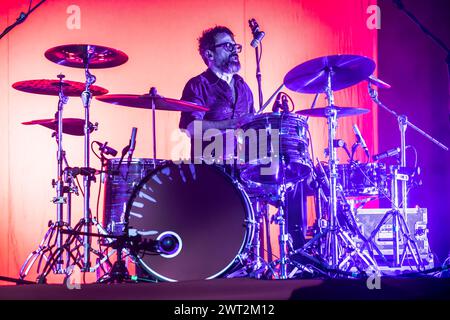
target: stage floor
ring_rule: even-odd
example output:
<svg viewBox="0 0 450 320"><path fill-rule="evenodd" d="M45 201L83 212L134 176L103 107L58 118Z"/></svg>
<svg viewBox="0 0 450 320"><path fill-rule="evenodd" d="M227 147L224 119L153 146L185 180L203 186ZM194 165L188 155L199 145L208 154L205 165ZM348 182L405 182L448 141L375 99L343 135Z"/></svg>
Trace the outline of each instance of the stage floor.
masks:
<svg viewBox="0 0 450 320"><path fill-rule="evenodd" d="M316 279L286 280L261 280L245 278L203 280L177 282L100 284L81 284L79 289L74 288L70 289L64 284L36 284L0 286L0 299L5 300L187 300L285 300L382 300L450 300L450 278L403 278L381 277L378 286L373 280L371 285L365 280L331 279L324 280Z"/></svg>

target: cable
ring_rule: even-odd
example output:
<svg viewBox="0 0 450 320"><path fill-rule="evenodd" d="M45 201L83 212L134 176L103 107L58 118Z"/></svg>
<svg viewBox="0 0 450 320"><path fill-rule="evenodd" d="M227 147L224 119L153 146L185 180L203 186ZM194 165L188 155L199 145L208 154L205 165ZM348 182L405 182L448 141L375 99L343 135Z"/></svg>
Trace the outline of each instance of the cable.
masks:
<svg viewBox="0 0 450 320"><path fill-rule="evenodd" d="M260 50L259 55L258 64L261 62L263 50L262 46L262 42L260 42L259 48Z"/></svg>

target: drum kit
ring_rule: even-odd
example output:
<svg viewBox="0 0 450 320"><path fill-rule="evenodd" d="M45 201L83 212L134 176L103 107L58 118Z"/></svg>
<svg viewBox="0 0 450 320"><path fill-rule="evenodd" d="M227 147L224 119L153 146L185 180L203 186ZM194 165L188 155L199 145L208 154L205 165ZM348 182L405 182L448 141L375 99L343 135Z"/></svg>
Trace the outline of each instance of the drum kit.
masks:
<svg viewBox="0 0 450 320"><path fill-rule="evenodd" d="M156 158L155 110L184 111L208 111L206 107L188 102L159 96L154 88L144 95L108 94L108 90L95 85L96 78L89 70L119 66L129 59L121 50L93 45L79 44L60 46L46 50L45 57L58 65L85 69L85 83L64 80L64 75L58 75L56 80L31 80L14 83L13 88L28 93L59 96L55 118L29 121L23 125L40 125L53 130L57 145L57 179L52 182L57 192L52 202L57 206L56 221L49 223L49 229L37 249L30 254L20 271L20 277L24 279L37 262L38 282L45 282L49 272L69 275L75 265L83 272L92 272L101 267L105 274L99 282L118 282L131 279L122 259L123 252L136 263L141 276L159 281L173 281L242 276L273 279L285 279L305 275L350 276L378 272L378 266L370 251L359 248L354 239L362 236L357 227L348 197L376 197L382 194L389 197L387 168L379 163L360 164L353 160L348 164L338 164L336 131L339 118L365 114L367 109L335 106L334 92L367 80L378 87L383 84L371 76L376 64L366 57L351 55L327 56L304 62L287 73L282 84L292 91L310 94L325 94L329 106L294 112L283 106L268 113L259 113L238 129L278 130L277 141L269 141L269 147L277 142L279 149L275 159L276 170L270 174L261 174L267 163L258 157L239 165L231 174L225 166L183 163ZM152 110L153 142L153 159L132 158L137 133L135 127L129 145L123 149L121 159L105 157L118 152L100 143L101 171L90 167L91 134L99 126L90 122L90 104L93 96L100 101L115 105ZM286 198L293 188L307 180L313 181L317 215L316 234L300 248L294 248L286 222L288 208ZM310 116L326 119L328 128L328 164L318 162L316 167L308 149L311 145L307 121ZM279 225L280 257L268 263L261 253L262 220L267 218L269 204L278 209L272 220ZM63 146L63 133L84 137L84 167L69 168ZM102 223L92 216L90 208L90 190L94 175L102 173L104 187L104 215ZM77 175L83 175L83 217L73 228L71 224L71 193L78 194ZM82 97L85 119L63 118L63 110L68 97ZM118 261L110 263L111 248L116 249ZM92 246L92 237L99 237L99 251ZM369 247L377 247L368 238L363 241ZM359 133L359 140L352 149L364 144ZM91 255L96 255L96 266L91 263ZM91 232L95 226L99 233Z"/></svg>

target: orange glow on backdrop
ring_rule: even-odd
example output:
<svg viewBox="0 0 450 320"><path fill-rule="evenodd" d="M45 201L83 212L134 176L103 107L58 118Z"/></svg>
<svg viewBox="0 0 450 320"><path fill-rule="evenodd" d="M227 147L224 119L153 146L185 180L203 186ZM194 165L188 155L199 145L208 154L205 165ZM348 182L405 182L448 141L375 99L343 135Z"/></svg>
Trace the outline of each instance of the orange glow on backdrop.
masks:
<svg viewBox="0 0 450 320"><path fill-rule="evenodd" d="M179 99L186 80L204 71L205 67L197 52L197 39L203 29L216 25L226 25L234 31L237 42L245 45L241 57L242 69L241 74L249 84L257 101L257 88L255 76L255 53L249 44L252 38L247 21L254 17L266 33L263 43L262 70L263 93L266 100L280 85L286 73L301 63L320 56L335 54L354 54L367 56L377 61L377 31L368 29L366 22L369 16L366 8L376 0L333 1L329 0L196 0L192 1L172 0L95 1L79 0L48 0L0 41L0 145L3 155L0 160L0 275L17 277L20 267L30 252L35 249L47 229L47 222L56 218L56 209L50 200L56 195L50 181L56 176L56 144L51 137L51 131L40 126L23 126L21 122L54 117L56 110L58 97L25 93L13 89L10 85L19 81L37 79L54 79L62 72L68 80L84 82L84 70L60 66L46 59L43 54L47 49L64 44L85 43L106 46L121 50L129 56L129 62L115 68L90 70L98 78L95 84L106 88L111 93L142 94L154 86L162 96ZM91 135L91 140L108 141L108 145L120 150L128 143L132 126L138 128L137 146L134 156L140 158L152 158L151 111L110 105L93 99L91 106L91 122L99 122L99 129ZM340 119L337 135L351 145L355 140L350 126L356 122L366 139L372 154L377 152L377 115L368 95L365 82L336 93L336 105L369 108L371 112L363 116ZM157 111L157 158L169 159L176 141L171 140L172 133L178 129L179 112ZM27 10L28 0L4 1L0 5L0 30L4 29L16 19L20 12ZM70 166L83 166L83 137L64 135L63 140ZM310 119L309 123L316 157L324 159L322 150L326 147L326 121L322 119ZM84 118L84 111L80 99L71 97L64 109L64 117ZM296 110L309 108L314 96L295 93L283 89L295 100ZM72 221L74 225L82 216L82 197L75 197ZM98 181L92 187L91 207L95 216ZM97 159L91 154L91 166L100 167ZM325 106L327 102L321 97L317 106ZM340 159L345 160L344 154L339 153Z"/></svg>

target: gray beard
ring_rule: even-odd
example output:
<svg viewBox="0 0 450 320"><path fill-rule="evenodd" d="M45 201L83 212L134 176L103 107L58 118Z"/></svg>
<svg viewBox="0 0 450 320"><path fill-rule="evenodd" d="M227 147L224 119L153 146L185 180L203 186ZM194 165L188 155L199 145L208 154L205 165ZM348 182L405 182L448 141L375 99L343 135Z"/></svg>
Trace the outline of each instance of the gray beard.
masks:
<svg viewBox="0 0 450 320"><path fill-rule="evenodd" d="M228 61L219 66L220 71L221 71L224 73L234 74L240 71L241 66L239 61L234 61L228 60Z"/></svg>

